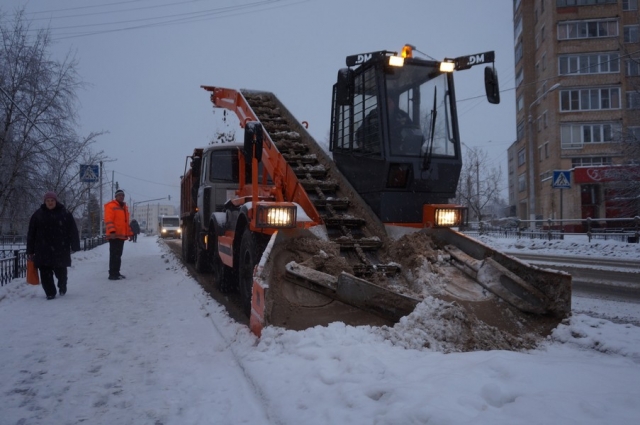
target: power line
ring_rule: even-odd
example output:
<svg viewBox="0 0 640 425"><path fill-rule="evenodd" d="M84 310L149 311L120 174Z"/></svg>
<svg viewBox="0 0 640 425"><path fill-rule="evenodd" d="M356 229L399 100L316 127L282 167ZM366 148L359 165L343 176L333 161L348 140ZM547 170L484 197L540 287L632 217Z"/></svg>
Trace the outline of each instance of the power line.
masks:
<svg viewBox="0 0 640 425"><path fill-rule="evenodd" d="M178 188L180 188L180 186L176 184L177 185L173 185L161 183L154 181L147 180L129 175L116 170L113 170L114 172L122 175L129 178L147 183L149 183L167 187Z"/></svg>
<svg viewBox="0 0 640 425"><path fill-rule="evenodd" d="M208 0L187 0L189 1L176 2L157 5L106 11L72 15L54 16L39 18L34 18L31 20L49 20L91 16L135 11L161 8L203 1L210 1ZM27 13L27 15L37 15L62 12L109 7L114 5L131 4L131 1L121 1L119 2L107 3L95 5L90 5L67 8L49 10L32 12ZM16 16L14 14L10 16Z"/></svg>
<svg viewBox="0 0 640 425"><path fill-rule="evenodd" d="M193 12L175 13L158 16L135 19L117 20L109 22L104 22L56 27L50 27L49 31L58 32L53 38L58 40L139 29L172 25L179 25L210 20L285 7L307 2L313 0L260 0L254 2L241 5L218 7ZM81 18L87 16L112 14L183 5L206 0L191 0L187 2L177 2L158 5L83 14L34 19L42 20L46 19L50 21L56 19ZM82 28L94 28L102 26L121 26L128 25L122 28L114 28L90 31L83 31ZM83 8L92 8L101 7L105 5L96 5L67 9L61 9L57 11L64 11ZM114 2L106 5L118 5L126 2ZM67 30L81 30L74 32ZM48 13L58 12L54 10ZM48 12L34 12L38 13L46 13ZM59 33L64 30L69 31Z"/></svg>

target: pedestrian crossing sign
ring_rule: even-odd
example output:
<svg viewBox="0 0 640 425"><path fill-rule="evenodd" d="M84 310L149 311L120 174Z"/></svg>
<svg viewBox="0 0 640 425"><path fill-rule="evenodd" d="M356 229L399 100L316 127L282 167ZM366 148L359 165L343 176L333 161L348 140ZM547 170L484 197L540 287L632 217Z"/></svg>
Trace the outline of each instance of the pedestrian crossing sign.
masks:
<svg viewBox="0 0 640 425"><path fill-rule="evenodd" d="M80 165L80 176L81 182L86 182L88 183L97 182L99 178L99 170L98 165Z"/></svg>
<svg viewBox="0 0 640 425"><path fill-rule="evenodd" d="M571 187L571 170L554 170L553 173L553 177L552 188L568 189L572 188Z"/></svg>

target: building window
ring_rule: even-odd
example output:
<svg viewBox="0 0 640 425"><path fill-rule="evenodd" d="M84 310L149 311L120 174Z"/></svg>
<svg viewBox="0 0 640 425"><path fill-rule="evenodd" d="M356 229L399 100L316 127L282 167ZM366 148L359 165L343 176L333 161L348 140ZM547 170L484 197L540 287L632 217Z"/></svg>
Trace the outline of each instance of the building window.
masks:
<svg viewBox="0 0 640 425"><path fill-rule="evenodd" d="M525 191L526 189L526 177L524 173L518 176L518 191L521 192Z"/></svg>
<svg viewBox="0 0 640 425"><path fill-rule="evenodd" d="M623 10L625 11L629 11L638 10L638 0L623 0L622 5L623 3Z"/></svg>
<svg viewBox="0 0 640 425"><path fill-rule="evenodd" d="M638 43L640 40L640 32L639 30L640 26L638 25L627 25L629 26L624 26L624 42L627 43Z"/></svg>
<svg viewBox="0 0 640 425"><path fill-rule="evenodd" d="M543 146L539 146L538 148L538 152L539 162L542 162L543 160Z"/></svg>
<svg viewBox="0 0 640 425"><path fill-rule="evenodd" d="M521 166L525 164L525 149L520 149L518 152L518 166Z"/></svg>
<svg viewBox="0 0 640 425"><path fill-rule="evenodd" d="M632 92L628 92L626 93L627 103L627 109L640 109L640 92L634 91Z"/></svg>
<svg viewBox="0 0 640 425"><path fill-rule="evenodd" d="M589 166L600 166L611 165L612 161L610 157L580 157L576 158L572 158L572 167Z"/></svg>
<svg viewBox="0 0 640 425"><path fill-rule="evenodd" d="M521 121L517 126L517 140L522 140L524 137L524 130L525 124L524 126L524 121Z"/></svg>
<svg viewBox="0 0 640 425"><path fill-rule="evenodd" d="M542 69L543 71L546 70L546 51L542 56L541 61L542 65Z"/></svg>
<svg viewBox="0 0 640 425"><path fill-rule="evenodd" d="M585 143L607 143L616 142L621 130L620 124L610 123L573 123L571 124L562 124L560 128L561 142L562 149L569 149L582 148Z"/></svg>
<svg viewBox="0 0 640 425"><path fill-rule="evenodd" d="M562 22L558 23L558 40L564 40L590 38L614 37L619 35L618 28L618 23L616 19L607 19L605 20L573 21L569 22Z"/></svg>
<svg viewBox="0 0 640 425"><path fill-rule="evenodd" d="M628 140L633 141L640 141L640 127L635 126L637 127L628 127Z"/></svg>
<svg viewBox="0 0 640 425"><path fill-rule="evenodd" d="M615 52L610 53L571 55L564 55L559 57L559 75L580 74L618 73L620 69L619 53Z"/></svg>
<svg viewBox="0 0 640 425"><path fill-rule="evenodd" d="M522 42L518 42L515 48L515 64L516 64L522 59L523 53L523 49Z"/></svg>
<svg viewBox="0 0 640 425"><path fill-rule="evenodd" d="M544 152L545 158L549 159L549 142L545 142L544 145Z"/></svg>
<svg viewBox="0 0 640 425"><path fill-rule="evenodd" d="M572 111L620 109L620 88L616 87L611 88L592 88L565 90L561 91L560 95L561 103L561 112Z"/></svg>
<svg viewBox="0 0 640 425"><path fill-rule="evenodd" d="M575 6L585 6L597 4L613 4L617 3L617 0L556 0L556 7Z"/></svg>
<svg viewBox="0 0 640 425"><path fill-rule="evenodd" d="M522 33L522 18L523 17L519 16L514 26L514 41L517 41L519 37Z"/></svg>
<svg viewBox="0 0 640 425"><path fill-rule="evenodd" d="M537 132L540 132L542 129L542 116L538 116L536 120Z"/></svg>
<svg viewBox="0 0 640 425"><path fill-rule="evenodd" d="M515 83L516 87L517 87L522 83L523 79L523 71L521 68L516 74Z"/></svg>
<svg viewBox="0 0 640 425"><path fill-rule="evenodd" d="M523 109L524 105L524 100L523 95L519 95L517 99L517 112L521 111Z"/></svg>
<svg viewBox="0 0 640 425"><path fill-rule="evenodd" d="M639 76L640 74L640 58L635 58L631 59L627 59L625 63L626 75L629 76Z"/></svg>
<svg viewBox="0 0 640 425"><path fill-rule="evenodd" d="M543 124L544 128L547 128L548 126L548 111L544 111L543 116Z"/></svg>

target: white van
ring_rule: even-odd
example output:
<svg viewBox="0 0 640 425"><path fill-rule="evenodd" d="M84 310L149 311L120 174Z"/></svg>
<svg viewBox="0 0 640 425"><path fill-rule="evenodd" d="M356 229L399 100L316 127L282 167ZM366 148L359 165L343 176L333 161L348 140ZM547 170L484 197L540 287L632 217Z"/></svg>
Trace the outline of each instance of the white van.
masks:
<svg viewBox="0 0 640 425"><path fill-rule="evenodd" d="M172 216L160 216L158 219L158 233L161 238L173 237L174 238L180 238L181 236L180 218L178 215Z"/></svg>

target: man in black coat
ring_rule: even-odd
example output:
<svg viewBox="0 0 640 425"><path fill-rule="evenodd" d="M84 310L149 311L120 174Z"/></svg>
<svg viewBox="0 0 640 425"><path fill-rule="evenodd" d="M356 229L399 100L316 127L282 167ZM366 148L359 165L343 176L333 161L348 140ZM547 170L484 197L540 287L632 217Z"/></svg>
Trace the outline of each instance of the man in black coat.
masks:
<svg viewBox="0 0 640 425"><path fill-rule="evenodd" d="M137 242L137 237L140 232L140 228L139 224L136 219L133 219L130 224L131 231L133 232L133 237L132 241L135 242Z"/></svg>
<svg viewBox="0 0 640 425"><path fill-rule="evenodd" d="M71 251L80 251L80 243L78 231L75 221L71 213L67 211L63 204L57 202L57 195L53 192L47 192L44 196L44 202L39 209L35 211L30 220L27 239L27 255L33 259L35 265L39 270L41 283L46 295L47 300L54 299L57 293L54 281L54 274L58 281L58 290L61 297L67 293L67 267L71 266Z"/></svg>

